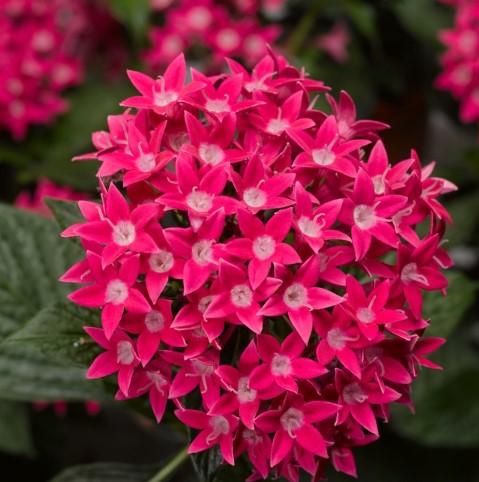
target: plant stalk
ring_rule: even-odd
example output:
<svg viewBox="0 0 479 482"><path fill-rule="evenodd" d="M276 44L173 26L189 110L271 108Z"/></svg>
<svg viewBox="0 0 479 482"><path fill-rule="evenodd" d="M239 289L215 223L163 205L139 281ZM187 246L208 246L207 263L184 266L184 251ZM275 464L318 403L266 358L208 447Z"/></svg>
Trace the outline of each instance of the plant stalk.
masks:
<svg viewBox="0 0 479 482"><path fill-rule="evenodd" d="M168 479L168 477L172 475L188 458L187 448L184 448L173 458L152 478L147 482L162 482Z"/></svg>

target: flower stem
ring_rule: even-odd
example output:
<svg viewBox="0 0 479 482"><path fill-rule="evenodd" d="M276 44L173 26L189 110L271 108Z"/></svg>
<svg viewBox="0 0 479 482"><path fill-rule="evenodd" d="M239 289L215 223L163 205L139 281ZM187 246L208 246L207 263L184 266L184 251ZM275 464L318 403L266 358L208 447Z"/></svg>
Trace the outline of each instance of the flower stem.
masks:
<svg viewBox="0 0 479 482"><path fill-rule="evenodd" d="M166 480L171 475L188 459L188 455L186 447L173 458L152 478L147 482L162 482Z"/></svg>

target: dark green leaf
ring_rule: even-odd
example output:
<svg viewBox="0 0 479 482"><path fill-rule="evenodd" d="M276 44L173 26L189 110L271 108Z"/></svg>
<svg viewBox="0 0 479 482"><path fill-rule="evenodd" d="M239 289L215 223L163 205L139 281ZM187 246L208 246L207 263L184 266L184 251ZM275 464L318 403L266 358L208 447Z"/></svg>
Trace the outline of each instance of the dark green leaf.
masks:
<svg viewBox="0 0 479 482"><path fill-rule="evenodd" d="M67 228L76 223L84 221L78 206L77 202L58 200L59 199L47 198L46 203L50 209L56 221L62 230Z"/></svg>
<svg viewBox="0 0 479 482"><path fill-rule="evenodd" d="M146 466L115 463L96 463L98 464L81 465L72 467L65 470L49 482L147 482L158 470L158 466Z"/></svg>
<svg viewBox="0 0 479 482"><path fill-rule="evenodd" d="M137 41L141 41L145 37L149 20L150 10L150 0L108 0L112 11L119 21L125 23Z"/></svg>
<svg viewBox="0 0 479 482"><path fill-rule="evenodd" d="M38 400L54 401L59 400L71 401L92 400L111 400L111 396L106 394L102 383L85 379L85 369L53 363L33 350L19 344L15 347L9 346L2 346L0 353L0 398L8 400L20 400L32 402Z"/></svg>
<svg viewBox="0 0 479 482"><path fill-rule="evenodd" d="M99 325L99 315L98 310L91 310L79 307L70 302L66 301L52 305L41 310L19 330L4 340L2 346L8 346L13 349L18 346L27 347L31 353L36 353L48 360L60 364L65 367L85 367L89 364L96 353L96 344L92 343L83 330L83 326Z"/></svg>
<svg viewBox="0 0 479 482"><path fill-rule="evenodd" d="M414 385L413 396L416 408L416 414L412 415L402 407L394 407L393 416L393 426L399 433L425 445L451 447L471 447L479 444L479 383L479 358L469 345L470 333L457 335L446 344L435 357L445 368L444 372L425 370L421 373Z"/></svg>
<svg viewBox="0 0 479 482"><path fill-rule="evenodd" d="M34 451L28 411L26 404L15 402L2 400L0 403L0 451L14 454L25 455L32 455Z"/></svg>
<svg viewBox="0 0 479 482"><path fill-rule="evenodd" d="M427 292L424 296L424 317L431 320L431 325L428 331L428 335L434 336L447 337L459 323L467 311L475 301L475 295L477 288L477 283L472 281L459 271L454 271L447 274L449 281L448 293L446 297L442 297L436 292Z"/></svg>
<svg viewBox="0 0 479 482"><path fill-rule="evenodd" d="M0 205L0 282L0 338L7 336L20 327L45 307L60 300L64 300L70 289L67 285L58 282L59 276L74 262L80 258L80 249L72 243L67 243L59 237L59 231L55 222L5 205Z"/></svg>
<svg viewBox="0 0 479 482"><path fill-rule="evenodd" d="M193 465L200 478L201 482L211 482L215 481L215 476L219 468L223 462L223 459L220 452L217 447L215 447L207 451L192 455L192 459Z"/></svg>
<svg viewBox="0 0 479 482"><path fill-rule="evenodd" d="M447 231L447 239L452 246L462 243L466 243L471 242L476 228L479 224L479 195L477 192L473 192L460 197L449 203L448 203L447 207L454 221Z"/></svg>

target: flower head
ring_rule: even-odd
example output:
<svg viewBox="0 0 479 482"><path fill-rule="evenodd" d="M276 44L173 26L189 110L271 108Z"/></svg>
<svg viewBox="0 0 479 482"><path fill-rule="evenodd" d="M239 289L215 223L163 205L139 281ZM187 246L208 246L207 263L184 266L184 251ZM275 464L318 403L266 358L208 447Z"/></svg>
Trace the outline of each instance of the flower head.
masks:
<svg viewBox="0 0 479 482"><path fill-rule="evenodd" d="M310 93L326 91L325 85L288 64L284 58L269 54L250 71L231 59L227 62L231 72L209 77L194 71L188 83L184 57L179 55L158 79L131 72L130 77L141 94L124 102L135 109L109 119L109 131L93 135L96 152L87 156L100 160L99 183L103 202L83 201L78 204L85 220L64 231L64 236L79 236L87 255L63 275L63 281L83 284L69 296L74 303L101 309L103 328L88 328L89 333L102 350L87 374L96 378L118 373L118 400L147 396L157 421L161 420L170 399L177 408L176 417L194 431L191 454L218 446L225 461L231 464L243 453L252 463L251 481L268 477L270 472L296 482L301 470L321 479L328 458L337 470L355 475L353 448L375 441L379 435L378 419L385 419L393 401L411 406L410 388L421 367L438 368L428 357L443 343L440 339L423 337L429 322L422 318L422 292L445 291L448 282L441 271L452 263L439 242L450 217L438 198L455 188L449 181L432 176L433 163L422 169L416 153L393 164L378 134L385 124L357 119L353 101L343 92L338 102L330 97L331 113L316 110ZM203 9L213 4L208 0L188 4L188 21L198 35L209 21ZM224 32L217 41L233 50L234 32Z"/></svg>

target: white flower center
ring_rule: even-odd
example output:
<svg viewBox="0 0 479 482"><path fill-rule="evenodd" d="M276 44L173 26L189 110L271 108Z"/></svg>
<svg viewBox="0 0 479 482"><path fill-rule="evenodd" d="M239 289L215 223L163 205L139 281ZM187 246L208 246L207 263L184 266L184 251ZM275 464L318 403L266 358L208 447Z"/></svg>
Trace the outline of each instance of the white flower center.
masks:
<svg viewBox="0 0 479 482"><path fill-rule="evenodd" d="M352 383L344 387L343 392L343 398L346 403L350 405L359 404L363 403L369 399L367 395L358 383Z"/></svg>
<svg viewBox="0 0 479 482"><path fill-rule="evenodd" d="M205 213L211 210L213 202L213 196L203 191L197 190L193 190L186 198L186 202L189 207L194 210L201 213Z"/></svg>
<svg viewBox="0 0 479 482"><path fill-rule="evenodd" d="M304 416L303 412L291 406L288 410L284 412L280 418L280 423L283 428L290 436L290 437L294 438L294 432L300 428L304 425Z"/></svg>
<svg viewBox="0 0 479 482"><path fill-rule="evenodd" d="M406 284L408 284L411 282L418 282L427 285L429 284L427 278L419 273L417 263L411 262L404 266L401 272L401 281Z"/></svg>
<svg viewBox="0 0 479 482"><path fill-rule="evenodd" d="M201 31L204 30L210 26L212 20L212 16L210 12L206 7L202 6L196 6L191 9L188 14L188 21L190 25L193 29Z"/></svg>
<svg viewBox="0 0 479 482"><path fill-rule="evenodd" d="M217 33L216 40L218 45L222 50L227 51L231 51L235 49L240 45L241 39L238 33L234 29L230 28L224 28Z"/></svg>
<svg viewBox="0 0 479 482"><path fill-rule="evenodd" d="M113 228L112 234L113 240L116 244L123 247L131 245L135 241L136 237L136 230L135 226L132 222L128 221L119 221Z"/></svg>
<svg viewBox="0 0 479 482"><path fill-rule="evenodd" d="M151 172L156 166L156 162L155 155L151 153L145 153L147 154L143 154L136 159L136 164L138 168L141 172Z"/></svg>
<svg viewBox="0 0 479 482"><path fill-rule="evenodd" d="M55 43L54 36L48 31L38 31L33 37L32 42L32 48L38 52L47 52L52 49Z"/></svg>
<svg viewBox="0 0 479 482"><path fill-rule="evenodd" d="M213 296L209 295L202 297L198 303L198 311L203 314L211 303L213 299Z"/></svg>
<svg viewBox="0 0 479 482"><path fill-rule="evenodd" d="M354 222L360 229L365 230L369 229L376 224L376 216L374 208L370 206L362 204L355 207L353 213Z"/></svg>
<svg viewBox="0 0 479 482"><path fill-rule="evenodd" d="M201 240L197 242L192 246L192 257L195 263L201 266L205 266L213 261L213 253L212 246L215 242L212 240Z"/></svg>
<svg viewBox="0 0 479 482"><path fill-rule="evenodd" d="M341 329L337 328L333 328L328 331L326 338L329 346L336 350L342 350L346 345L347 337L345 333Z"/></svg>
<svg viewBox="0 0 479 482"><path fill-rule="evenodd" d="M372 178L374 189L376 195L381 195L385 193L385 182L384 175L382 174L378 174Z"/></svg>
<svg viewBox="0 0 479 482"><path fill-rule="evenodd" d="M116 280L111 280L108 284L106 288L105 299L105 303L111 303L115 305L123 304L128 297L128 286L122 281L118 279L114 279Z"/></svg>
<svg viewBox="0 0 479 482"><path fill-rule="evenodd" d="M249 377L241 377L238 382L238 386L237 397L241 404L255 401L257 396L257 391L249 387Z"/></svg>
<svg viewBox="0 0 479 482"><path fill-rule="evenodd" d="M215 166L219 164L224 161L225 157L225 153L221 147L215 144L201 143L198 149L198 153L201 160L206 164L210 165Z"/></svg>
<svg viewBox="0 0 479 482"><path fill-rule="evenodd" d="M334 163L336 159L336 155L330 149L326 148L319 149L313 149L312 154L313 162L321 166L328 166Z"/></svg>
<svg viewBox="0 0 479 482"><path fill-rule="evenodd" d="M294 309L297 309L304 306L307 302L308 298L307 294L307 290L303 284L297 283L292 283L285 291L283 295L283 300L287 307Z"/></svg>
<svg viewBox="0 0 479 482"><path fill-rule="evenodd" d="M196 374L201 376L203 377L212 375L214 372L215 368L212 364L204 362L200 360L196 359L194 359L191 363Z"/></svg>
<svg viewBox="0 0 479 482"><path fill-rule="evenodd" d="M245 284L240 284L235 286L231 289L230 296L231 301L234 306L241 308L246 308L252 305L253 297L253 293L251 289Z"/></svg>
<svg viewBox="0 0 479 482"><path fill-rule="evenodd" d="M147 329L150 333L156 333L160 331L164 328L165 322L163 315L159 311L153 310L146 314L144 321Z"/></svg>
<svg viewBox="0 0 479 482"><path fill-rule="evenodd" d="M206 110L210 112L217 113L226 113L231 111L230 105L229 104L228 99L224 98L226 99L208 99L205 105Z"/></svg>
<svg viewBox="0 0 479 482"><path fill-rule="evenodd" d="M207 442L210 443L218 438L219 436L228 434L230 430L230 426L228 420L224 416L218 415L210 418L209 423L213 431L207 436Z"/></svg>
<svg viewBox="0 0 479 482"><path fill-rule="evenodd" d="M130 365L134 361L135 357L133 347L129 341L123 340L118 343L116 348L117 356L117 363L125 365Z"/></svg>
<svg viewBox="0 0 479 482"><path fill-rule="evenodd" d="M255 432L254 430L246 429L245 428L242 435L243 439L247 444L251 446L255 446L259 443L263 441L263 437Z"/></svg>
<svg viewBox="0 0 479 482"><path fill-rule="evenodd" d="M161 393L163 395L165 395L165 392L164 387L168 385L168 380L158 371L147 371L146 374L148 378L152 383L157 391Z"/></svg>
<svg viewBox="0 0 479 482"><path fill-rule="evenodd" d="M258 188L252 187L253 188L248 188L244 191L243 195L243 199L245 203L250 207L255 208L260 208L266 203L267 199L266 193L262 190Z"/></svg>
<svg viewBox="0 0 479 482"><path fill-rule="evenodd" d="M374 312L371 308L367 307L362 307L357 310L356 315L359 321L365 324L369 324L375 321L376 317L375 313Z"/></svg>
<svg viewBox="0 0 479 482"><path fill-rule="evenodd" d="M160 91L154 93L154 104L159 107L165 107L172 103L176 101L179 97L178 93L174 91Z"/></svg>
<svg viewBox="0 0 479 482"><path fill-rule="evenodd" d="M269 134L275 135L279 135L283 133L286 129L290 127L290 125L288 121L283 119L271 119L268 124L266 130Z"/></svg>
<svg viewBox="0 0 479 482"><path fill-rule="evenodd" d="M281 354L275 353L273 356L271 363L271 373L275 376L286 376L290 375L292 370L291 361L289 357Z"/></svg>
<svg viewBox="0 0 479 482"><path fill-rule="evenodd" d="M256 238L253 243L253 252L256 257L261 260L265 260L271 257L275 252L276 246L276 242L271 236L267 235L263 235Z"/></svg>
<svg viewBox="0 0 479 482"><path fill-rule="evenodd" d="M148 262L150 267L154 272L159 273L164 273L169 271L173 266L174 262L174 258L172 253L168 251L164 250L160 250L159 252L151 255Z"/></svg>
<svg viewBox="0 0 479 482"><path fill-rule="evenodd" d="M315 220L310 218L306 216L302 216L298 221L298 226L302 234L309 237L316 238L321 234L321 227Z"/></svg>

